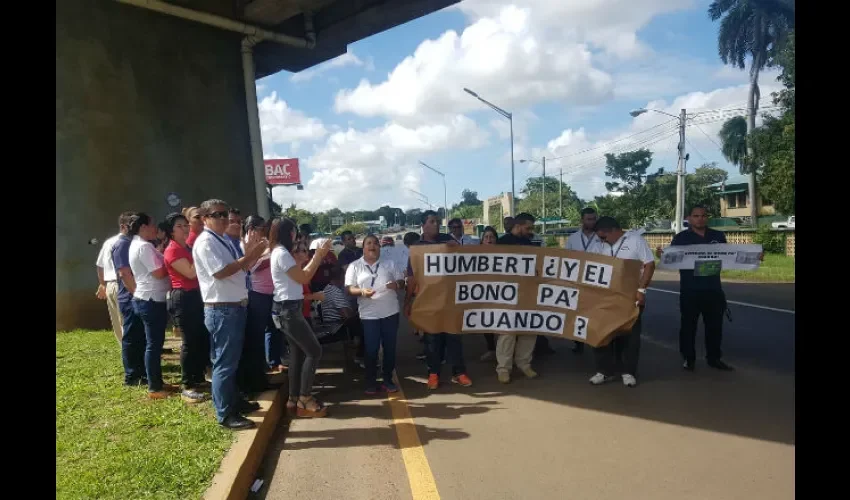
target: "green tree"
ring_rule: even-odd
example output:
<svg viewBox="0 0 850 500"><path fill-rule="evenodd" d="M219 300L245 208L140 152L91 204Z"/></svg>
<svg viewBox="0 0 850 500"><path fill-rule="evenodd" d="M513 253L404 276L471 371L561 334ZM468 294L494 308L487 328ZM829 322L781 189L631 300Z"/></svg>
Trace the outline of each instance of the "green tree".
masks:
<svg viewBox="0 0 850 500"><path fill-rule="evenodd" d="M605 154L606 162L606 175L615 180L612 182L606 182L606 189L609 191L614 191L626 193L632 190L640 188L643 184L646 173L652 162L652 157L653 153L647 149L643 148L638 150L627 152L617 155L609 153Z"/></svg>
<svg viewBox="0 0 850 500"><path fill-rule="evenodd" d="M756 127L755 122L759 107L760 95L758 80L760 71L767 66L774 63L773 59L779 54L795 22L795 0L715 0L709 5L708 14L712 21L720 20L718 35L718 52L723 63L742 69L746 69L746 60L750 57L750 86L747 105L747 135L751 134ZM756 169L750 169L749 190L750 200L756 200ZM750 203L752 224L756 225L758 216L756 203ZM748 157L753 155L752 145L748 145Z"/></svg>
<svg viewBox="0 0 850 500"><path fill-rule="evenodd" d="M736 116L726 121L718 134L722 145L721 151L726 160L737 166L742 174L748 174L749 170L747 166L747 124L746 119L742 116Z"/></svg>
<svg viewBox="0 0 850 500"><path fill-rule="evenodd" d="M357 223L349 223L337 228L333 233L338 236L347 231L351 231L355 235L360 235L366 233L367 227L365 224Z"/></svg>
<svg viewBox="0 0 850 500"><path fill-rule="evenodd" d="M546 177L546 217L552 217L556 216L565 218L576 222L578 213L581 208L581 201L576 194L567 183L563 183L556 177ZM534 177L526 180L526 184L521 190L522 195L517 204L517 212L527 212L539 218L543 216L543 177ZM563 207L563 213L560 212Z"/></svg>

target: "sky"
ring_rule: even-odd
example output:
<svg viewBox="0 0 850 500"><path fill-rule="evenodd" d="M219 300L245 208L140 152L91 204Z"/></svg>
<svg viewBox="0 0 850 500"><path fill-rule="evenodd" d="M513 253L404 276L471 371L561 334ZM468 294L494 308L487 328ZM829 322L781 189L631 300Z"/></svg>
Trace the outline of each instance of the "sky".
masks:
<svg viewBox="0 0 850 500"><path fill-rule="evenodd" d="M738 169L723 159L717 135L724 120L745 112L749 72L723 65L717 54L716 24L708 20L706 0L465 0L460 3L350 45L347 54L296 74L283 71L257 81L264 158L299 158L304 190L279 186L274 193L276 202L314 211L372 209L387 204L404 208L426 208L416 190L435 206L443 205L444 194L442 177L418 165L421 160L445 174L449 206L459 201L464 188L478 192L480 200L511 191L510 121L464 91L465 87L513 115L515 186L518 196L528 177L542 175L541 158L546 157L546 175L561 176L583 200L605 194L605 153L619 153L645 147L654 152L652 168L676 169L678 120L654 111L632 118L628 112L642 107L676 115L685 107L689 117L686 131L689 172L704 163L715 162L735 175ZM770 93L779 89L775 71L766 71L760 78L762 108L771 106Z"/></svg>

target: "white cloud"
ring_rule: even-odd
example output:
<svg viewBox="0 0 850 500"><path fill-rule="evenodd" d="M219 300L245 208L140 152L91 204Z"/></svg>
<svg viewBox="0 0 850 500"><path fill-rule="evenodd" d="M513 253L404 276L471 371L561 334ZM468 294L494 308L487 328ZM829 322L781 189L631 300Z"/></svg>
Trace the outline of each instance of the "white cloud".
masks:
<svg viewBox="0 0 850 500"><path fill-rule="evenodd" d="M487 133L464 115L457 115L443 122L413 127L407 127L392 121L380 127L362 131L351 128L333 133L317 151L302 163L312 174L303 191L285 194L291 203L293 195L298 205L311 210L325 210L335 207L343 209L372 208L388 203L405 206L415 204L415 196L408 189L420 190L421 168L417 165L418 160L438 151L453 149L471 149L483 146L487 141ZM310 175L302 166L302 178Z"/></svg>
<svg viewBox="0 0 850 500"><path fill-rule="evenodd" d="M285 100L278 98L277 92L272 92L269 96L262 98L258 104L262 138L264 151L273 151L276 145L288 144L297 148L299 142L319 140L326 135L327 131L321 120L307 116L301 111L289 107Z"/></svg>
<svg viewBox="0 0 850 500"><path fill-rule="evenodd" d="M372 61L365 62L358 57L352 50L348 52L314 67L294 74L290 77L290 81L294 83L300 83L307 82L320 75L333 69L340 68L348 66L363 67L370 69L374 68Z"/></svg>
<svg viewBox="0 0 850 500"><path fill-rule="evenodd" d="M591 138L583 128L565 130L547 143L545 148L534 150L534 155L559 159L550 161L547 167L547 175L557 175L561 168L564 173L564 182L571 184L580 197L587 199L605 193L604 183L608 180L605 176L605 153L621 153L645 147L654 153L652 170L662 167L669 171L676 167L678 133L677 120L661 113L648 112L632 119L627 128L607 133L600 133ZM718 146L720 141L717 135L724 121L734 116L744 114L749 85L740 85L713 90L709 92L691 92L677 97L670 102L660 100L648 102L645 107L677 116L682 108L686 109L689 118L686 133L686 151L690 152L689 171L705 162L716 161L723 162ZM762 107L770 107L769 93L778 90L778 85L772 82L761 83Z"/></svg>

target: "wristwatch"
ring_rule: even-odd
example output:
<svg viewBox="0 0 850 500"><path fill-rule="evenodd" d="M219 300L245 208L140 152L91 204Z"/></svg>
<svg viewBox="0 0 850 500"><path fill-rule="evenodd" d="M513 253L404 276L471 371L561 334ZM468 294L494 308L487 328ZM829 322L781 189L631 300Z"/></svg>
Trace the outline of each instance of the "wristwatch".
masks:
<svg viewBox="0 0 850 500"><path fill-rule="evenodd" d="M646 295L647 291L646 288L640 288L636 290L638 291L638 292L644 295Z"/></svg>

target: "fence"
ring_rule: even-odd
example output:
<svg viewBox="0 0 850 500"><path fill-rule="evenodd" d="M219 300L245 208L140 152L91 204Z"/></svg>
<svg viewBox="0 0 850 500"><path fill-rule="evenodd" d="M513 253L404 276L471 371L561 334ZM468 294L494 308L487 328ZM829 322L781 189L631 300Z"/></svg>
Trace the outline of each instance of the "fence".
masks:
<svg viewBox="0 0 850 500"><path fill-rule="evenodd" d="M643 237L653 251L658 247L664 247L669 246L674 235L673 231L655 231L643 233ZM731 244L749 244L753 243L754 230L739 230L737 231L725 231L727 242ZM785 235L785 254L790 257L795 257L795 232L786 230L782 231ZM557 236L560 247L565 247L567 236Z"/></svg>

